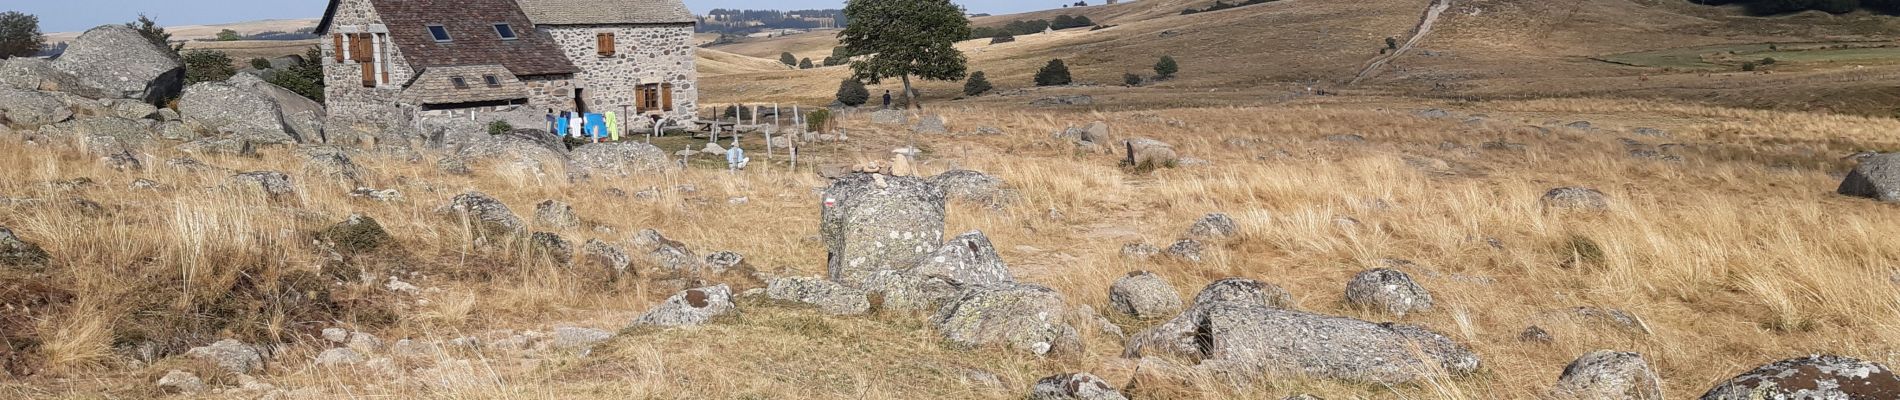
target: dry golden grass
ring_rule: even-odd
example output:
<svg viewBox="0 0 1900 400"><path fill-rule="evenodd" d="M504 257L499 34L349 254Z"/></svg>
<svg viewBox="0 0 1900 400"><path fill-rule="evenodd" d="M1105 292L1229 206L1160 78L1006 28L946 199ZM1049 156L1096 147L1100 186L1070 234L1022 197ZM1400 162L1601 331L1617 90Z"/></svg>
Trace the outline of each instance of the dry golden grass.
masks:
<svg viewBox="0 0 1900 400"><path fill-rule="evenodd" d="M1900 216L1888 205L1831 194L1848 152L1893 146L1894 120L1613 100L1544 100L1436 104L1397 98L1358 98L1284 106L1075 113L1020 112L988 107L943 107L953 132L994 125L1009 134L995 137L918 136L926 173L966 167L999 176L1023 193L1021 202L998 212L953 202L947 231L984 230L1021 280L1055 287L1073 304L1105 309L1107 287L1129 269L1156 270L1189 297L1208 281L1235 275L1286 286L1305 310L1385 321L1393 318L1343 306L1343 283L1386 257L1413 260L1412 272L1438 299L1437 309L1398 320L1430 326L1472 346L1486 363L1481 373L1392 388L1290 378L1245 385L1205 376L1147 377L1132 392L1143 398L1269 398L1308 391L1326 398L1533 398L1544 391L1573 357L1598 348L1641 352L1655 364L1671 397L1689 397L1756 364L1818 352L1900 363L1900 287L1890 280L1900 262ZM791 305L745 302L739 314L697 329L626 331L587 356L451 349L439 357L398 358L399 377L366 366L322 367L309 362L322 347L313 332L332 325L364 329L386 339L443 340L506 329L547 331L561 325L617 330L671 291L644 278L612 282L583 269L558 267L529 254L518 240L477 246L460 223L431 211L456 193L475 188L500 198L526 219L541 199L567 200L589 224L559 232L578 244L589 237L619 243L641 228L655 228L701 252L736 250L762 271L822 275L814 164L876 157L912 138L853 117L844 121L855 141L791 170L782 157L736 176L703 168L662 176L578 182L501 175L449 176L399 157L362 155L368 186L402 190L404 200L386 204L346 196L348 186L290 167L300 194L279 201L219 186L228 172L189 172L162 166L171 150L153 150L146 172L116 173L61 144L27 145L16 135L0 136L0 194L45 201L0 208L0 223L47 248L58 260L43 281L73 295L58 307L35 311L34 375L0 385L7 397L143 397L160 393L150 383L168 369L211 370L176 357L143 367L110 350L130 334L174 335L181 346L201 345L221 336L289 344L259 378L280 388L313 391L324 397L477 398L1017 398L1039 377L1063 372L1090 371L1119 384L1136 377L1137 362L1120 358L1120 341L1087 328L1086 352L1044 359L993 349L959 350L944 344L918 316L829 317ZM331 295L362 301L330 314L316 313L264 288L297 285L294 275L320 273L332 258L308 236L353 212L376 217L396 238L405 254L347 260L379 280L332 284ZM1099 118L1121 134L1159 138L1212 165L1127 174L1109 156L1076 154L1048 133ZM1205 212L1231 213L1243 227L1241 238L1213 248L1206 263L1136 262L1118 256L1125 242L1168 244ZM1568 185L1593 186L1611 195L1612 208L1601 214L1549 214L1536 204L1544 189ZM1631 159L1616 138L1641 125L1667 129L1685 162ZM1651 335L1550 315L1577 306L1619 308L1641 315ZM284 169L296 160L279 149L258 158L212 157L203 161L233 170ZM1412 117L1423 106L1488 116L1480 124ZM1606 132L1536 131L1526 125L1590 119ZM229 316L202 314L216 299L261 299ZM62 201L76 196L98 201L111 214L88 217ZM1533 324L1557 337L1554 344L1519 343L1517 333ZM1000 390L963 383L968 370L988 371L1004 382ZM380 287L392 274L426 289L416 294L391 293ZM663 192L656 201L609 196L609 188ZM1422 170L1405 162L1405 156L1443 159L1447 170ZM169 192L126 189L135 177L166 182ZM81 176L97 183L70 191L45 184ZM1522 152L1480 149L1494 139L1528 145ZM1369 144L1339 144L1320 136L1362 134ZM1155 323L1116 318L1129 333ZM1253 148L1225 144L1231 138L1253 138Z"/></svg>

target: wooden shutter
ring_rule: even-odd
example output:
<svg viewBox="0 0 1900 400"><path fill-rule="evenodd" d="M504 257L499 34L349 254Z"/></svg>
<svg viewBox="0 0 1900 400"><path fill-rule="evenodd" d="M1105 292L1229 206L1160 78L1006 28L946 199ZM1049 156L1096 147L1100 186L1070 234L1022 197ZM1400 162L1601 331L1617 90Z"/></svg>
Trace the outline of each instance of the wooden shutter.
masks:
<svg viewBox="0 0 1900 400"><path fill-rule="evenodd" d="M598 55L604 57L613 56L615 53L615 38L613 33L597 33L597 49Z"/></svg>
<svg viewBox="0 0 1900 400"><path fill-rule="evenodd" d="M661 106L664 111L673 111L672 88L672 83L667 83L662 85L661 86L660 93L662 102Z"/></svg>
<svg viewBox="0 0 1900 400"><path fill-rule="evenodd" d="M344 34L338 33L333 35L333 51L336 64L337 63L341 63L345 61L344 56L345 47L344 42Z"/></svg>
<svg viewBox="0 0 1900 400"><path fill-rule="evenodd" d="M647 98L644 84L636 87L636 101L634 102L635 112L638 113L644 113L646 110L646 100Z"/></svg>
<svg viewBox="0 0 1900 400"><path fill-rule="evenodd" d="M375 59L374 55L375 45L373 42L373 36L369 34L351 34L351 59L359 63L372 63Z"/></svg>

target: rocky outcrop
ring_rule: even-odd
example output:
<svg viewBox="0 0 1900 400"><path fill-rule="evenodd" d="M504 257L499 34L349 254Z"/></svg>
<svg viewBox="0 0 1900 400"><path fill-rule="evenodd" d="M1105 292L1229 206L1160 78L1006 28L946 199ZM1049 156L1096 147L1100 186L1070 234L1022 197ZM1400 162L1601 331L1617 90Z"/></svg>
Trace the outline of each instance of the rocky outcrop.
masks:
<svg viewBox="0 0 1900 400"><path fill-rule="evenodd" d="M629 141L618 142L587 144L574 149L569 156L575 166L591 176L622 177L663 173L678 167L663 150L649 144Z"/></svg>
<svg viewBox="0 0 1900 400"><path fill-rule="evenodd" d="M1210 283L1199 292L1188 309L1166 322L1132 336L1124 350L1124 357L1136 358L1148 355L1171 355L1197 357L1201 355L1201 347L1198 332L1200 322L1205 320L1207 311L1214 306L1255 306L1279 308L1291 307L1293 301L1290 294L1281 287L1256 280L1241 278L1226 278Z"/></svg>
<svg viewBox="0 0 1900 400"><path fill-rule="evenodd" d="M1345 295L1348 303L1359 308L1380 311L1397 316L1403 316L1409 313L1430 310L1433 306L1432 296L1426 289L1416 283L1409 275L1397 270L1382 268L1375 268L1358 273L1347 285Z"/></svg>
<svg viewBox="0 0 1900 400"><path fill-rule="evenodd" d="M256 348L233 339L225 339L206 346L192 348L184 355L191 357L208 361L223 369L235 374L247 374L264 366L263 354Z"/></svg>
<svg viewBox="0 0 1900 400"><path fill-rule="evenodd" d="M1001 208L1013 202L1017 196L1014 191L1007 189L1003 180L977 171L957 169L945 172L930 178L931 183L943 190L947 197L984 205L991 208Z"/></svg>
<svg viewBox="0 0 1900 400"><path fill-rule="evenodd" d="M486 135L469 141L458 150L457 156L470 163L486 166L492 172L502 174L529 177L566 177L568 162L568 155L534 140L515 135Z"/></svg>
<svg viewBox="0 0 1900 400"><path fill-rule="evenodd" d="M724 284L715 286L690 289L675 294L633 321L632 326L680 327L687 326L695 326L707 323L712 319L734 310L731 290Z"/></svg>
<svg viewBox="0 0 1900 400"><path fill-rule="evenodd" d="M1597 350L1582 355L1565 368L1549 397L1558 400L1626 399L1633 400L1660 400L1664 398L1659 378L1647 360L1638 353Z"/></svg>
<svg viewBox="0 0 1900 400"><path fill-rule="evenodd" d="M54 68L51 62L43 59L24 57L0 60L0 85L7 86L23 90L65 93L88 99L102 99L115 98L116 94L87 85L73 74Z"/></svg>
<svg viewBox="0 0 1900 400"><path fill-rule="evenodd" d="M564 202L555 200L546 200L536 205L535 217L538 222L547 226L557 228L569 228L579 226L580 220L570 205Z"/></svg>
<svg viewBox="0 0 1900 400"><path fill-rule="evenodd" d="M825 313L836 315L854 315L867 313L870 309L870 304L864 291L844 286L836 282L817 277L787 277L770 280L766 289L766 295L772 299L813 305Z"/></svg>
<svg viewBox="0 0 1900 400"><path fill-rule="evenodd" d="M318 237L331 245L339 252L345 254L361 254L375 251L391 244L394 240L375 219L356 212L345 220L326 229L319 233Z"/></svg>
<svg viewBox="0 0 1900 400"><path fill-rule="evenodd" d="M0 120L12 124L34 127L62 122L74 116L72 110L56 96L38 91L20 89L7 86L0 86Z"/></svg>
<svg viewBox="0 0 1900 400"><path fill-rule="evenodd" d="M942 240L944 225L945 195L940 189L919 178L856 173L837 178L823 193L821 236L828 249L828 278L852 286L860 285L865 277L877 271L909 269L917 265L938 248Z"/></svg>
<svg viewBox="0 0 1900 400"><path fill-rule="evenodd" d="M983 285L1013 281L1010 271L987 237L980 231L970 231L953 238L929 256L910 272L921 275L945 277L966 285Z"/></svg>
<svg viewBox="0 0 1900 400"><path fill-rule="evenodd" d="M1097 376L1087 373L1068 373L1041 378L1032 389L1029 399L1034 400L1126 400L1127 398L1105 381Z"/></svg>
<svg viewBox="0 0 1900 400"><path fill-rule="evenodd" d="M1467 348L1436 332L1410 325L1373 323L1361 320L1252 305L1217 305L1207 308L1199 322L1197 332L1202 344L1197 358L1213 370L1244 376L1301 376L1379 384L1403 384L1431 378L1436 370L1458 375L1473 372L1479 367L1479 358Z"/></svg>
<svg viewBox="0 0 1900 400"><path fill-rule="evenodd" d="M1787 359L1759 367L1723 382L1702 395L1701 400L1809 399L1900 399L1900 379L1886 366L1858 359L1833 355L1813 355L1805 357Z"/></svg>
<svg viewBox="0 0 1900 400"><path fill-rule="evenodd" d="M97 90L111 98L129 98L155 104L175 96L183 86L185 71L183 64L166 49L161 49L132 28L121 25L103 25L87 31L71 42L67 50L52 64L53 68L73 75L81 84Z"/></svg>
<svg viewBox="0 0 1900 400"><path fill-rule="evenodd" d="M29 270L40 270L50 259L49 254L37 245L16 236L14 232L0 225L0 266L14 268L25 268Z"/></svg>
<svg viewBox="0 0 1900 400"><path fill-rule="evenodd" d="M1836 192L1843 195L1876 199L1885 202L1900 202L1900 153L1875 154L1861 158L1858 165L1846 176L1838 188Z"/></svg>
<svg viewBox="0 0 1900 400"><path fill-rule="evenodd" d="M1067 306L1060 294L1049 288L1030 284L1006 283L995 285L969 288L941 308L931 319L931 323L945 339L957 345L969 347L1000 345L1038 355L1077 352L1081 344L1078 332L1063 319Z"/></svg>
<svg viewBox="0 0 1900 400"><path fill-rule="evenodd" d="M437 214L451 215L466 223L479 235L505 235L522 231L525 227L521 220L502 202L481 192L471 191L456 196L447 204L435 210Z"/></svg>
<svg viewBox="0 0 1900 400"><path fill-rule="evenodd" d="M295 195L296 191L289 176L283 173L274 171L253 171L235 174L229 178L229 182L235 187L245 189L255 189L273 199L287 199Z"/></svg>
<svg viewBox="0 0 1900 400"><path fill-rule="evenodd" d="M287 125L281 108L274 98L262 91L228 82L201 82L186 88L177 105L182 121L191 129L220 137L233 137L264 144L289 144L307 141Z"/></svg>
<svg viewBox="0 0 1900 400"><path fill-rule="evenodd" d="M1179 292L1163 278L1149 271L1134 271L1115 281L1109 291L1109 302L1110 308L1120 313L1140 319L1156 319L1178 314L1183 307Z"/></svg>
<svg viewBox="0 0 1900 400"><path fill-rule="evenodd" d="M1608 202L1605 194L1595 189L1579 187L1560 187L1551 189L1540 198L1540 205L1548 209L1588 211L1600 211L1608 209Z"/></svg>
<svg viewBox="0 0 1900 400"><path fill-rule="evenodd" d="M1201 240L1216 240L1230 238L1239 234L1239 227L1232 217L1224 213L1210 213L1205 215L1190 226L1186 232L1185 237Z"/></svg>

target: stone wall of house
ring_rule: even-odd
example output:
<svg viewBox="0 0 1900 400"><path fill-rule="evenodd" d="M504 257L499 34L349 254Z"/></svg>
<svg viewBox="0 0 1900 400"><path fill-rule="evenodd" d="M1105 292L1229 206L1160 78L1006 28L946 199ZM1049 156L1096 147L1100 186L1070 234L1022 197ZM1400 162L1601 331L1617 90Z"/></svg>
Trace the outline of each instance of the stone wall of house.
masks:
<svg viewBox="0 0 1900 400"><path fill-rule="evenodd" d="M636 91L640 85L653 83L672 84L672 111L650 110L647 114L659 114L670 120L692 120L698 111L697 77L692 39L693 29L691 24L666 25L544 25L537 28L552 38L567 56L582 71L575 76L572 86L580 88L592 112L632 110L636 108ZM598 54L597 33L614 33L616 48L613 56L603 57ZM645 118L622 118L629 121L645 121ZM631 129L647 124L628 124ZM566 92L566 97L572 99L572 92Z"/></svg>
<svg viewBox="0 0 1900 400"><path fill-rule="evenodd" d="M532 108L539 109L545 114L550 109L559 112L573 109L573 89L575 84L573 75L541 75L518 77L529 89L528 105Z"/></svg>
<svg viewBox="0 0 1900 400"><path fill-rule="evenodd" d="M407 82L415 74L398 47L391 43L385 43L384 51L389 60L387 66L389 81L375 88L367 88L360 85L363 68L374 68L369 64L362 64L352 61L336 62L336 56L342 49L337 49L333 35L319 38L319 46L324 55L322 59L325 77L325 103L327 115L336 122L358 125L383 127L406 124L413 119L414 107L402 107L398 101L401 91L401 82ZM366 33L383 23L374 6L367 0L344 0L338 6L328 33Z"/></svg>

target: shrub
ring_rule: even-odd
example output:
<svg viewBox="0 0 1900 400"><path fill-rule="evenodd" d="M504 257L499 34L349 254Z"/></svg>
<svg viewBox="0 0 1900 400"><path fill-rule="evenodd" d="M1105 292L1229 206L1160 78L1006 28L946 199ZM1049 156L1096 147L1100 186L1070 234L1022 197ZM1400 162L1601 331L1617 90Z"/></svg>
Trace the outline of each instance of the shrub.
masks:
<svg viewBox="0 0 1900 400"><path fill-rule="evenodd" d="M270 69L271 65L269 61L265 59L260 57L261 58L254 58L249 61L250 66L254 69L261 70Z"/></svg>
<svg viewBox="0 0 1900 400"><path fill-rule="evenodd" d="M230 29L224 29L216 34L216 41L235 41L243 39L242 35L235 31Z"/></svg>
<svg viewBox="0 0 1900 400"><path fill-rule="evenodd" d="M1128 86L1136 86L1141 84L1143 80L1141 76L1137 74L1133 73L1125 73L1123 77L1124 79L1124 83Z"/></svg>
<svg viewBox="0 0 1900 400"><path fill-rule="evenodd" d="M797 66L798 60L795 56L788 52L783 52L779 59L780 62L788 66Z"/></svg>
<svg viewBox="0 0 1900 400"><path fill-rule="evenodd" d="M186 70L186 79L188 84L204 82L223 81L236 74L236 69L231 65L232 61L227 54L219 51L205 50L192 50L183 54L183 60Z"/></svg>
<svg viewBox="0 0 1900 400"><path fill-rule="evenodd" d="M1016 40L1013 35L1005 34L1004 35L993 37L991 39L990 44L1008 43Z"/></svg>
<svg viewBox="0 0 1900 400"><path fill-rule="evenodd" d="M1388 49L1397 49L1399 44L1397 39L1394 37L1388 37L1384 39Z"/></svg>
<svg viewBox="0 0 1900 400"><path fill-rule="evenodd" d="M841 82L840 87L836 94L836 101L845 105L854 107L862 105L869 100L870 96L869 92L862 83L854 79L846 79Z"/></svg>
<svg viewBox="0 0 1900 400"><path fill-rule="evenodd" d="M799 69L809 69L814 68L814 64L810 58L803 58L798 64Z"/></svg>
<svg viewBox="0 0 1900 400"><path fill-rule="evenodd" d="M827 132L828 130L832 114L828 109L819 109L808 112L806 116L807 130L814 132Z"/></svg>
<svg viewBox="0 0 1900 400"><path fill-rule="evenodd" d="M1760 60L1759 64L1764 66L1768 65L1772 65L1778 62L1775 58L1769 57Z"/></svg>
<svg viewBox="0 0 1900 400"><path fill-rule="evenodd" d="M507 121L497 120L488 124L487 129L488 133L492 135L499 135L507 133L515 129Z"/></svg>
<svg viewBox="0 0 1900 400"><path fill-rule="evenodd" d="M1163 79L1171 78L1179 71L1179 67L1175 60L1170 56L1163 55L1154 67L1157 76Z"/></svg>
<svg viewBox="0 0 1900 400"><path fill-rule="evenodd" d="M1757 64L1752 61L1748 62L1744 62L1741 66L1741 71L1755 71L1757 68Z"/></svg>
<svg viewBox="0 0 1900 400"><path fill-rule="evenodd" d="M1035 82L1036 86L1060 86L1072 83L1072 78L1068 69L1061 59L1053 59L1044 67L1039 70L1035 77Z"/></svg>
<svg viewBox="0 0 1900 400"><path fill-rule="evenodd" d="M163 49L168 50L173 57L178 57L183 48L184 44L180 43L175 45L170 42L171 34L166 32L163 28L157 25L155 21L143 14L140 14L137 21L124 24L128 27L132 28L140 33L144 37L155 45Z"/></svg>
<svg viewBox="0 0 1900 400"><path fill-rule="evenodd" d="M15 11L0 12L0 59L32 56L39 53L44 46L45 38L40 30L38 17Z"/></svg>
<svg viewBox="0 0 1900 400"><path fill-rule="evenodd" d="M963 93L967 96L976 96L992 90L992 85L987 81L985 73L981 71L976 71L969 76L963 88Z"/></svg>
<svg viewBox="0 0 1900 400"><path fill-rule="evenodd" d="M266 81L320 103L325 101L324 94L324 79L321 60L322 55L319 49L314 46L307 50L303 60L271 75Z"/></svg>

